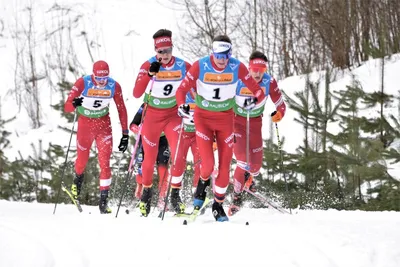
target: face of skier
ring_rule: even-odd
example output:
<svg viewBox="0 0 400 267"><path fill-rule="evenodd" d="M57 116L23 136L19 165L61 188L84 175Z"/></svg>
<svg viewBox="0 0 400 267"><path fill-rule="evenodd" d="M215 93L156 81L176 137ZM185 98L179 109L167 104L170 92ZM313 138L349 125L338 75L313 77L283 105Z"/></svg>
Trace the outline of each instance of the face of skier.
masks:
<svg viewBox="0 0 400 267"><path fill-rule="evenodd" d="M100 60L100 61L95 62L93 66L93 77L95 82L98 87L105 87L108 81L109 75L109 68L108 64L104 61Z"/></svg>
<svg viewBox="0 0 400 267"><path fill-rule="evenodd" d="M232 47L230 43L222 41L214 41L212 45L212 49L213 61L218 68L222 69L226 67L228 63L232 53Z"/></svg>
<svg viewBox="0 0 400 267"><path fill-rule="evenodd" d="M255 59L250 60L249 67L249 72L253 78L256 82L260 82L264 74L267 70L267 61L266 61L263 59L259 58L255 58Z"/></svg>
<svg viewBox="0 0 400 267"><path fill-rule="evenodd" d="M94 76L94 80L95 80L97 86L100 87L105 87L108 81L108 78L110 77L106 76L102 77L98 77Z"/></svg>
<svg viewBox="0 0 400 267"><path fill-rule="evenodd" d="M161 57L161 63L165 65L169 63L172 58L172 55L173 47L171 46L167 47L163 47L157 48L155 50L157 54L157 58L160 59Z"/></svg>
<svg viewBox="0 0 400 267"><path fill-rule="evenodd" d="M219 54L213 53L213 60L215 64L218 68L224 69L227 65L229 61L229 57L225 57L227 56L224 54Z"/></svg>
<svg viewBox="0 0 400 267"><path fill-rule="evenodd" d="M266 71L266 68L252 67L250 67L249 70L250 73L253 78L257 83L260 82L263 76Z"/></svg>

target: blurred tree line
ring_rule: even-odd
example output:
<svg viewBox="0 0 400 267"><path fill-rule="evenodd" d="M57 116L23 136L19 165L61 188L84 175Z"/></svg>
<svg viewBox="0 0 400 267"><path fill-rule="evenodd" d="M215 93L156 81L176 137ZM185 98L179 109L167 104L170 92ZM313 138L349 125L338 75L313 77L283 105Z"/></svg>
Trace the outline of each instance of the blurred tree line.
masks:
<svg viewBox="0 0 400 267"><path fill-rule="evenodd" d="M398 163L400 159L398 144L400 132L399 116L387 111L395 105L399 107L399 97L385 92L385 60L400 49L400 1L354 0L262 0L241 1L225 0L170 0L171 6L180 10L182 26L175 44L188 59L194 60L209 53L212 39L217 34L227 34L233 39L235 56L244 59L255 49L262 51L269 57L270 73L279 79L294 75L303 75L304 83L295 94L284 94L288 107L297 113L296 121L303 126L304 138L294 154L282 150L283 158L281 163L280 150L274 139L274 127L270 127L270 137L265 141L263 173L257 178L259 191L287 207L298 208L386 210L400 210L400 197L399 182L388 173L392 163ZM46 29L46 39L51 49L44 68L39 68L41 61L34 52L34 31L16 28L14 38L29 45L18 45L17 76L14 91L20 109L26 107L30 115L32 128L39 128L42 124L39 87L48 85L61 101L52 107L62 113L69 123L67 128L59 127L70 133L72 126L73 114L63 114L63 104L72 85L70 77L77 78L84 73L74 51L71 33L79 24L83 15L69 7L56 4L47 12L55 17L53 28ZM72 143L68 162L63 166L67 145L50 144L47 149L42 149L44 140L36 140L31 144L32 154L29 158L7 158L3 151L10 146L7 123L13 119L0 114L0 199L23 201L53 202L60 183L62 168L66 167L64 179L69 187L74 177L75 142ZM341 70L360 66L362 62L372 58L380 60L381 85L373 92L365 92L356 78L346 87L336 91L329 87ZM135 178L125 176L131 155L129 150L120 158L119 152L112 155L113 190L111 195L117 200L126 189L124 205L132 205ZM98 205L98 180L99 170L96 150L93 146L85 174L82 196L82 204ZM183 198L190 203L192 195L191 181L193 166L189 161L191 168L186 171ZM94 36L82 31L79 37L89 44ZM322 77L316 81L309 75L314 71L320 71ZM289 197L285 192L284 176L289 182ZM332 132L329 125L335 125L340 128L340 132ZM369 109L376 111L366 118L364 111ZM255 207L264 206L248 197ZM69 203L69 199L62 194L61 202ZM25 11L30 15L34 7L30 6ZM122 187L128 177L128 188Z"/></svg>

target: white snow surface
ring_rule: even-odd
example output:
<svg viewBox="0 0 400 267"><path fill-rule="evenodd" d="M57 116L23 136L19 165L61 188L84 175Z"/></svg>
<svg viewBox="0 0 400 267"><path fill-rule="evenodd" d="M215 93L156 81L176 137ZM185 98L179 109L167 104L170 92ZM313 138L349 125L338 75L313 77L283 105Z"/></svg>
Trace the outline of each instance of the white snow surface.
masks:
<svg viewBox="0 0 400 267"><path fill-rule="evenodd" d="M140 217L137 209L127 215L124 208L120 209L119 216L115 218L116 206L112 214L100 215L98 207L84 206L81 214L74 206L60 204L53 216L54 204L22 203L0 200L0 267L53 267L152 266L176 267L181 266L237 266L334 267L398 267L400 260L400 213L392 212L338 211L294 211L293 216L266 209L244 209L231 218L229 222L215 222L209 209L194 222L183 225L183 219L174 217L172 213L167 213L163 221L157 217L157 209L148 218Z"/></svg>

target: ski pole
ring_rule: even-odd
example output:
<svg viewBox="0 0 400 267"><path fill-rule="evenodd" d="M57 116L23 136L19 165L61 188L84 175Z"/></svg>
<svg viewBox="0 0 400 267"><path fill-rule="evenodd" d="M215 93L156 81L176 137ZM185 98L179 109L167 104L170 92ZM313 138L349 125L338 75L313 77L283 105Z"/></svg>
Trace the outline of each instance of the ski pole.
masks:
<svg viewBox="0 0 400 267"><path fill-rule="evenodd" d="M112 188L112 192L111 195L113 199L114 194L116 189L114 188L117 188L119 174L120 172L120 167L123 155L123 152L120 152L120 156L118 162L118 166L117 173L115 181L115 183Z"/></svg>
<svg viewBox="0 0 400 267"><path fill-rule="evenodd" d="M175 166L178 152L182 135L183 130L183 126L184 122L183 118L182 118L180 126L180 131L179 133L178 140L176 148L173 162L171 167L170 169L172 174L172 171ZM161 219L163 220L164 218L165 213L171 188L171 179L169 179L168 184L167 194L165 198L164 208L163 210Z"/></svg>
<svg viewBox="0 0 400 267"><path fill-rule="evenodd" d="M250 131L250 110L247 110L246 127L246 170L249 171L250 169L250 159L249 161L250 155L250 137L249 139Z"/></svg>
<svg viewBox="0 0 400 267"><path fill-rule="evenodd" d="M288 185L286 177L286 174L283 169L283 160L282 145L280 140L279 131L277 123L275 123L275 126L277 138L278 144L278 148L280 152L280 156L281 162L280 161L281 172L283 172L283 175L285 183L286 197L288 201L289 199L289 208L290 214L292 214L291 207L291 198L289 192ZM274 113L270 114L273 116ZM275 112L276 114L276 111Z"/></svg>
<svg viewBox="0 0 400 267"><path fill-rule="evenodd" d="M70 147L72 139L75 123L77 119L77 113L75 109L73 123L72 125L70 137L68 146L65 158L63 169L62 168L61 180L59 188L58 188L56 200L53 212L53 216L55 214L57 206L57 202L58 204L61 188L61 187L65 187L64 183L63 179L64 180L65 171L67 163L69 151L70 151Z"/></svg>
<svg viewBox="0 0 400 267"><path fill-rule="evenodd" d="M139 130L137 137L132 155L128 169L128 172L125 178L124 186L123 187L122 192L115 217L117 218L122 201L124 197L127 185L130 175L131 172L136 163L137 159L136 158L136 154L138 150L138 146L141 135L141 134L143 127L144 120L147 110L149 101L150 101L151 96L155 80L155 76L153 76L151 81L149 93L146 101L141 120L141 122Z"/></svg>

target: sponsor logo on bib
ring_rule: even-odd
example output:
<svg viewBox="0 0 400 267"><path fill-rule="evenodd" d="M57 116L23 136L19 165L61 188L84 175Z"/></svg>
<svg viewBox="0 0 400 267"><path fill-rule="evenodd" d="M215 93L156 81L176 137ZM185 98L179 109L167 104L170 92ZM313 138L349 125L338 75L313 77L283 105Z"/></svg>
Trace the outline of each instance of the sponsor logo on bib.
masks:
<svg viewBox="0 0 400 267"><path fill-rule="evenodd" d="M175 71L162 71L158 72L156 76L157 80L178 80L182 78L182 72L179 70Z"/></svg>
<svg viewBox="0 0 400 267"><path fill-rule="evenodd" d="M153 98L153 102L155 105L159 105L160 104L160 100L156 98L154 100Z"/></svg>
<svg viewBox="0 0 400 267"><path fill-rule="evenodd" d="M204 82L208 83L219 84L228 84L233 82L233 73L205 73L204 78Z"/></svg>
<svg viewBox="0 0 400 267"><path fill-rule="evenodd" d="M240 95L248 96L252 96L254 94L246 87L242 87L240 90ZM261 87L261 88L265 95L266 89L265 87Z"/></svg>
<svg viewBox="0 0 400 267"><path fill-rule="evenodd" d="M110 97L111 95L111 90L106 90L91 88L92 89L88 89L87 96L92 97L98 97L100 98L105 97Z"/></svg>

